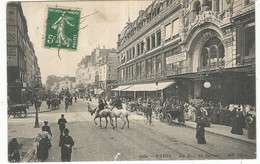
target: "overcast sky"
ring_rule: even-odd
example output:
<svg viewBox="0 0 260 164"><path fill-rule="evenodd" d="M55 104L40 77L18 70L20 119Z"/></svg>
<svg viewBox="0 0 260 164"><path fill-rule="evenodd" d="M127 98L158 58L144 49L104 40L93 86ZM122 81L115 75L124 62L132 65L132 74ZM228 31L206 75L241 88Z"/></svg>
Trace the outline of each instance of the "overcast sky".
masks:
<svg viewBox="0 0 260 164"><path fill-rule="evenodd" d="M103 1L87 1L83 2L78 2L22 2L23 11L27 21L29 37L34 46L35 52L38 59L38 63L41 70L42 78L42 82L45 84L47 76L51 75L64 76L64 75L75 76L77 65L85 55L89 55L99 44L102 49L103 45L107 48L116 48L118 35L122 30L126 24L128 17L128 7L131 22L136 19L140 9L146 9L153 1L109 1L111 2ZM47 14L47 10L48 6L53 6L69 8L81 8L81 17L88 15L97 11L97 13L87 18L79 27L89 26L79 31L78 50L74 52L74 51L61 50L60 53L61 61L59 58L57 49L48 49L44 48L44 39Z"/></svg>

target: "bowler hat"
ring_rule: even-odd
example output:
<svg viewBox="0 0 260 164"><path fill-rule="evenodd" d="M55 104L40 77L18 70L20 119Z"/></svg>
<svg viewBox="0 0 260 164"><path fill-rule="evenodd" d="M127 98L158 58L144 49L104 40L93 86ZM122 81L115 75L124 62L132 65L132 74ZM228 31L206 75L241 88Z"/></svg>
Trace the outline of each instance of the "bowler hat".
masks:
<svg viewBox="0 0 260 164"><path fill-rule="evenodd" d="M64 130L64 133L68 133L69 131L66 127Z"/></svg>
<svg viewBox="0 0 260 164"><path fill-rule="evenodd" d="M48 122L49 121L44 121L44 124L47 124Z"/></svg>

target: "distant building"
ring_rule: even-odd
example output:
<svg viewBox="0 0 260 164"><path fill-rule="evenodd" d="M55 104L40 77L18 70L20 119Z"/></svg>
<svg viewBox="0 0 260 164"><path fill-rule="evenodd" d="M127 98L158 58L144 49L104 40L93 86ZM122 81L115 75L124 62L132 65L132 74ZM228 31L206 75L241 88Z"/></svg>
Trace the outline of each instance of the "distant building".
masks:
<svg viewBox="0 0 260 164"><path fill-rule="evenodd" d="M75 83L76 85L75 81L76 83L76 79L77 78L73 77L66 76L62 78L61 79L58 86L59 86L59 91L66 90L67 90L71 93L74 93L74 90L76 86Z"/></svg>
<svg viewBox="0 0 260 164"><path fill-rule="evenodd" d="M117 72L116 72L118 64L117 60L118 58L117 54L115 49L107 49L98 47L90 54L92 55L87 56L81 60L82 61L78 64L78 68L76 72L76 82L78 86L83 85L86 90L89 94L96 94L98 95L103 94L104 97L106 95L104 94L109 94L108 91L109 90L108 85L116 81L117 79Z"/></svg>
<svg viewBox="0 0 260 164"><path fill-rule="evenodd" d="M28 33L27 23L22 10L21 3L19 2L9 2L7 5L7 37L7 71L8 79L7 77L8 87L8 97L11 103L25 103L27 100L32 98L35 88L39 88L41 85L41 73L38 64L33 45L30 40Z"/></svg>
<svg viewBox="0 0 260 164"><path fill-rule="evenodd" d="M137 19L130 23L129 21L118 37L118 43L117 52L119 56L118 79L119 83L119 87L113 89L122 97L133 99L140 97L151 98L156 98L160 97L163 101L167 98L172 98L183 101L189 101L193 99L202 99L208 101L222 102L224 105L233 104L248 104L255 105L255 19L255 5L254 0L237 0L233 1L219 0L156 0L144 10L141 10Z"/></svg>

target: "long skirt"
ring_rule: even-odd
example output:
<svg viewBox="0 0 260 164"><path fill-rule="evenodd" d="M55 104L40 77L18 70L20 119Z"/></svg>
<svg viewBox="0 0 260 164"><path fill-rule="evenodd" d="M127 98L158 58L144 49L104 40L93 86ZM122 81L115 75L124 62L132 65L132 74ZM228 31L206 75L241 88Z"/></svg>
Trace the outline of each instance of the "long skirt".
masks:
<svg viewBox="0 0 260 164"><path fill-rule="evenodd" d="M203 128L198 128L196 132L197 143L200 144L206 144L205 135L205 129Z"/></svg>

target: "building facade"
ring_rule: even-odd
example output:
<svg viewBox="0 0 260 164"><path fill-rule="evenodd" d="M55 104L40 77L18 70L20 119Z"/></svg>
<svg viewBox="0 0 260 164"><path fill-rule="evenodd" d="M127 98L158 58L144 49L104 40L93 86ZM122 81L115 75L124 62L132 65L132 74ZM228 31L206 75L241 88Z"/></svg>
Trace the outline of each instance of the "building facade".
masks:
<svg viewBox="0 0 260 164"><path fill-rule="evenodd" d="M11 2L7 4L7 21L6 19L7 25L7 72L8 76L7 80L8 84L8 97L10 102L15 103L24 103L28 99L32 98L33 89L41 85L41 81L40 78L41 76L37 61L37 57L35 55L33 44L32 44L28 35L28 31L26 19L25 19L20 2Z"/></svg>
<svg viewBox="0 0 260 164"><path fill-rule="evenodd" d="M153 98L160 97L163 101L167 98L172 97L184 101L189 101L193 99L202 99L208 101L212 101L221 102L227 105L231 103L236 104L248 104L255 105L255 5L253 0L156 0L144 10L140 10L138 19L132 22L129 22L118 36L118 50L119 60L118 75L119 87L112 90L119 91L119 95L135 99L139 97Z"/></svg>
<svg viewBox="0 0 260 164"><path fill-rule="evenodd" d="M116 49L106 49L105 47L101 48L98 46L97 48L92 51L91 55L87 56L85 56L78 65L78 68L76 72L76 82L78 86L83 86L86 91L90 94L94 94L98 95L103 94L104 97L106 93L107 94L110 95L109 91L110 89L108 85L115 82L117 79L117 75L118 57L116 53Z"/></svg>

